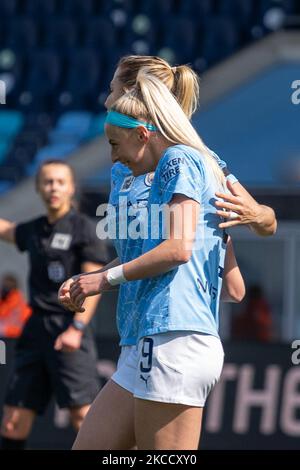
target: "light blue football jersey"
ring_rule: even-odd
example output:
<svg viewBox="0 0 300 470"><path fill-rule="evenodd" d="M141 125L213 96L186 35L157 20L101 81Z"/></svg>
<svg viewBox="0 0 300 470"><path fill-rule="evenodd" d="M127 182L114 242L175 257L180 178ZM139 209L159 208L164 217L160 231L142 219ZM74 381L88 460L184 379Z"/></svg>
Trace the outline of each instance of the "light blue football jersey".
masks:
<svg viewBox="0 0 300 470"><path fill-rule="evenodd" d="M111 190L109 202L115 209L116 224L117 230L116 236L112 239L121 263L125 263L136 258L142 254L143 244L143 238L132 239L129 235L126 229L134 220L140 220L143 224L146 214L143 209L147 210L149 194L154 175L153 173L136 177L133 177L131 171L119 162L113 165L111 173ZM138 332L138 314L136 310L137 297L136 297L140 281L134 281L120 285L117 310L117 324L121 346L136 344ZM128 219L120 222L124 225L121 238L119 235L120 221L120 205L124 204L133 209L136 214L131 216L127 213ZM222 160L214 153L220 167L226 171L227 167L226 163ZM231 178L232 182L238 181L231 173L227 178ZM125 231L127 237L123 236Z"/></svg>
<svg viewBox="0 0 300 470"><path fill-rule="evenodd" d="M111 175L111 191L109 199L109 204L113 206L115 211L115 215L116 237L112 240L119 258L122 264L139 257L142 253L143 239L139 237L135 239L130 235L130 228L131 224L136 224L137 226L143 222L147 208L149 192L154 174L150 173L136 177L134 177L129 169L120 163L113 164ZM136 294L138 285L140 281L133 281L120 285L119 292L117 310L117 326L120 337L120 346L135 345L137 338L137 328L138 326L135 311Z"/></svg>
<svg viewBox="0 0 300 470"><path fill-rule="evenodd" d="M152 229L152 236L143 241L142 253L147 252L156 247L165 239L163 217L156 217L157 209L152 212L153 208L169 203L175 194L182 194L200 203L200 213L191 257L189 261L166 273L152 278L141 280L138 286L136 310L139 319L138 338L163 332L184 330L195 331L213 335L218 337L219 320L218 316L226 247L226 233L218 227L220 220L216 213L214 204L216 200L215 193L219 188L215 178L205 159L196 149L183 145L176 145L168 148L160 160L156 170L148 200L149 220L149 234Z"/></svg>

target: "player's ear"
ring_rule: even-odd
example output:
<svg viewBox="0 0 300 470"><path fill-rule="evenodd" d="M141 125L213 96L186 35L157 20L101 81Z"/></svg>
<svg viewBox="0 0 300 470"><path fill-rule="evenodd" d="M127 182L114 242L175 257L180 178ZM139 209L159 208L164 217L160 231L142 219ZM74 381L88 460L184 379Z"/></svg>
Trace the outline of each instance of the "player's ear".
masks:
<svg viewBox="0 0 300 470"><path fill-rule="evenodd" d="M137 137L139 141L146 144L147 143L148 143L150 136L150 132L144 126L140 126L136 128Z"/></svg>

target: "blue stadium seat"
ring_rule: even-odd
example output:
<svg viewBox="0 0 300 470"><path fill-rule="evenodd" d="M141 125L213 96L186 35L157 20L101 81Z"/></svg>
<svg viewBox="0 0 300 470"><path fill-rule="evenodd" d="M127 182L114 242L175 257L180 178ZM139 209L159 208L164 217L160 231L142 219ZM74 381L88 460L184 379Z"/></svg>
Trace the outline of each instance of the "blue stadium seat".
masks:
<svg viewBox="0 0 300 470"><path fill-rule="evenodd" d="M134 10L136 10L138 3L139 5L139 0L136 3L136 0L110 0L108 1L96 1L95 7L96 9L96 13L105 16L109 14L114 10L123 10L127 12L127 13L131 13Z"/></svg>
<svg viewBox="0 0 300 470"><path fill-rule="evenodd" d="M37 42L37 27L35 23L31 18L25 17L18 17L9 21L7 25L7 34L5 42L5 47L11 48L15 51L22 53L26 53L36 46Z"/></svg>
<svg viewBox="0 0 300 470"><path fill-rule="evenodd" d="M57 10L57 5L56 0L23 0L24 6L24 13L31 17L43 19L45 19L55 15Z"/></svg>
<svg viewBox="0 0 300 470"><path fill-rule="evenodd" d="M48 159L53 158L65 159L71 153L77 149L77 145L73 143L63 143L65 144L49 145L44 147L38 151L35 157L34 162L27 167L26 172L28 176L34 175L40 164L44 161Z"/></svg>
<svg viewBox="0 0 300 470"><path fill-rule="evenodd" d="M29 73L27 85L27 89L36 95L40 96L55 91L60 78L61 69L61 65L60 58L54 52L41 50L31 55L29 62Z"/></svg>
<svg viewBox="0 0 300 470"><path fill-rule="evenodd" d="M45 24L44 31L44 38L43 43L47 48L51 48L60 53L64 53L75 47L77 45L78 33L76 24L72 20L68 18L55 18Z"/></svg>
<svg viewBox="0 0 300 470"><path fill-rule="evenodd" d="M95 4L94 0L60 0L59 5L59 14L80 18L85 17L89 17L93 15L95 11Z"/></svg>
<svg viewBox="0 0 300 470"><path fill-rule="evenodd" d="M223 1L218 3L218 8L217 12L220 16L224 16L228 18L238 18L239 23L241 26L250 28L254 22L255 16L255 5L253 2L249 2L249 0L221 0Z"/></svg>
<svg viewBox="0 0 300 470"><path fill-rule="evenodd" d="M23 83L25 74L24 59L22 55L17 54L10 50L2 49L4 50L0 50L0 80L3 80L6 84L6 92L7 102L9 105L10 97L17 93Z"/></svg>
<svg viewBox="0 0 300 470"><path fill-rule="evenodd" d="M28 76L19 95L18 102L18 106L25 113L38 113L53 112L55 105L55 100L58 94L57 88L58 86L61 73L61 60L56 54L50 51L38 51L30 56L28 66Z"/></svg>
<svg viewBox="0 0 300 470"><path fill-rule="evenodd" d="M137 15L129 21L131 22L126 29L122 41L128 52L131 51L136 54L145 55L153 55L156 49L157 32L157 28L155 22L151 18L144 15Z"/></svg>
<svg viewBox="0 0 300 470"><path fill-rule="evenodd" d="M86 23L86 29L83 42L84 46L89 47L96 49L100 53L102 51L114 49L116 46L116 38L115 29L111 21L105 18L98 17L93 19Z"/></svg>
<svg viewBox="0 0 300 470"><path fill-rule="evenodd" d="M2 180L1 175L1 170L0 173L0 194L2 194L2 195L8 191L13 185L10 181L8 181Z"/></svg>
<svg viewBox="0 0 300 470"><path fill-rule="evenodd" d="M3 163L7 155L8 151L10 147L10 143L6 140L2 140L2 138L1 137L0 144L0 163Z"/></svg>
<svg viewBox="0 0 300 470"><path fill-rule="evenodd" d="M1 163L0 168L0 180L2 180L10 182L15 184L21 180L25 175L25 174L22 168L18 166L13 162L7 159L5 161Z"/></svg>
<svg viewBox="0 0 300 470"><path fill-rule="evenodd" d="M4 110L0 112L0 136L1 142L6 141L10 141L20 130L23 125L24 121L23 115L17 111Z"/></svg>
<svg viewBox="0 0 300 470"><path fill-rule="evenodd" d="M68 58L68 70L64 87L72 96L74 99L85 94L92 94L99 90L99 82L101 70L101 63L99 55L92 50L86 49L78 49Z"/></svg>
<svg viewBox="0 0 300 470"><path fill-rule="evenodd" d="M206 24L205 33L203 44L202 54L208 65L214 65L216 62L225 58L237 50L239 43L239 28L233 20L225 17L213 17L208 19Z"/></svg>
<svg viewBox="0 0 300 470"><path fill-rule="evenodd" d="M15 15L17 11L18 4L17 0L1 0L0 5L0 18L6 19Z"/></svg>
<svg viewBox="0 0 300 470"><path fill-rule="evenodd" d="M56 144L66 142L72 142L76 143L81 141L87 137L92 121L93 116L90 112L82 111L76 111L72 112L67 112L59 117L56 127L50 132L49 139L52 144Z"/></svg>
<svg viewBox="0 0 300 470"><path fill-rule="evenodd" d="M34 157L39 149L35 145L18 145L13 148L9 151L8 160L10 164L14 167L18 168L21 175L24 176L27 174L27 168L32 162Z"/></svg>
<svg viewBox="0 0 300 470"><path fill-rule="evenodd" d="M196 25L194 21L188 18L178 17L172 17L168 19L168 22L164 22L163 27L164 28L163 35L162 46L170 48L174 51L176 58L176 63L181 62L180 63L189 61L194 58L194 54L196 42Z"/></svg>
<svg viewBox="0 0 300 470"><path fill-rule="evenodd" d="M271 8L282 8L286 13L291 14L295 11L296 1L297 0L259 0L259 7L260 13L262 16L265 12Z"/></svg>
<svg viewBox="0 0 300 470"><path fill-rule="evenodd" d="M92 139L100 136L103 135L104 131L104 124L106 116L106 115L105 111L93 117L91 122L90 127L86 136L87 139Z"/></svg>
<svg viewBox="0 0 300 470"><path fill-rule="evenodd" d="M140 0L135 7L135 12L142 12L147 14L153 17L153 19L158 18L165 17L165 15L173 15L175 8L175 2L172 0Z"/></svg>
<svg viewBox="0 0 300 470"><path fill-rule="evenodd" d="M187 1L179 1L178 15L188 16L194 19L198 22L203 23L207 17L213 13L213 2L210 0L191 0Z"/></svg>
<svg viewBox="0 0 300 470"><path fill-rule="evenodd" d="M20 167L25 176L26 168L32 161L37 152L41 148L46 144L47 140L44 135L37 130L35 132L31 131L24 131L18 134L14 141L11 149L8 156L10 162L16 166Z"/></svg>

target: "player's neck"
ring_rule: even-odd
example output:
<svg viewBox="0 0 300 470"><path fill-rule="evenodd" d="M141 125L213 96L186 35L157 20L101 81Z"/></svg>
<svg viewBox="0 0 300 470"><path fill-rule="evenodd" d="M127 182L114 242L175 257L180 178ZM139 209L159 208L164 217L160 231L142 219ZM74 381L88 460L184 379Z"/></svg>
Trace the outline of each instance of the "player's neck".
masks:
<svg viewBox="0 0 300 470"><path fill-rule="evenodd" d="M63 217L70 211L71 207L72 206L66 205L68 206L64 206L58 209L48 209L47 216L48 222L51 224L55 223L55 222Z"/></svg>

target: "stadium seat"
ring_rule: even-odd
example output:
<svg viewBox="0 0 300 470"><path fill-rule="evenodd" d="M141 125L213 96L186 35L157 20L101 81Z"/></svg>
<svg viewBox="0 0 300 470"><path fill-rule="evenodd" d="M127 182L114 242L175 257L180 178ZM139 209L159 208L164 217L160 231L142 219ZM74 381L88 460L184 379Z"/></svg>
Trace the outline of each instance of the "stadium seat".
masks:
<svg viewBox="0 0 300 470"><path fill-rule="evenodd" d="M249 0L222 0L222 2L219 2L218 5L217 13L221 16L228 18L238 18L239 23L241 26L250 28L254 22L255 16L255 6L253 2L249 2Z"/></svg>
<svg viewBox="0 0 300 470"><path fill-rule="evenodd" d="M22 170L19 166L14 165L13 163L9 161L4 161L0 166L0 180L12 183L16 183L20 181L24 176L24 174Z"/></svg>
<svg viewBox="0 0 300 470"><path fill-rule="evenodd" d="M136 6L135 11L145 13L149 15L154 18L158 18L163 17L166 15L172 15L174 12L174 0L140 0Z"/></svg>
<svg viewBox="0 0 300 470"><path fill-rule="evenodd" d="M101 136L104 132L104 124L106 116L106 113L103 112L93 117L91 122L90 127L86 136L87 139L93 139L93 138Z"/></svg>
<svg viewBox="0 0 300 470"><path fill-rule="evenodd" d="M24 80L24 76L26 72L24 64L24 59L22 55L17 54L13 51L8 49L2 49L0 52L0 80L3 80L6 84L6 92L7 104L10 105L10 100L11 96L17 94Z"/></svg>
<svg viewBox="0 0 300 470"><path fill-rule="evenodd" d="M111 21L105 18L99 17L93 19L86 23L85 28L85 32L83 42L84 46L88 48L93 48L97 50L98 54L104 51L111 51L116 45L116 38L115 29Z"/></svg>
<svg viewBox="0 0 300 470"><path fill-rule="evenodd" d="M10 17L14 16L16 14L17 8L18 5L17 0L1 0L0 5L0 18L7 19Z"/></svg>
<svg viewBox="0 0 300 470"><path fill-rule="evenodd" d="M96 9L96 13L101 15L104 16L109 15L112 11L117 10L122 10L128 12L126 13L130 13L138 7L139 1L137 2L134 0L111 0L107 1L96 1L95 7Z"/></svg>
<svg viewBox="0 0 300 470"><path fill-rule="evenodd" d="M3 110L0 110L0 137L1 141L8 141L12 139L19 131L23 125L24 119L21 113L17 111Z"/></svg>
<svg viewBox="0 0 300 470"><path fill-rule="evenodd" d="M17 52L25 54L37 45L37 27L35 23L31 18L27 17L17 17L10 20L7 24L7 33L5 43L5 48L10 48Z"/></svg>
<svg viewBox="0 0 300 470"><path fill-rule="evenodd" d="M3 141L1 137L0 144L0 163L3 163L7 155L10 145L8 141L4 140Z"/></svg>
<svg viewBox="0 0 300 470"><path fill-rule="evenodd" d="M77 43L78 33L76 24L72 20L68 18L57 18L57 17L45 23L44 30L44 38L43 43L45 47L50 48L60 53L65 53L72 48L76 47Z"/></svg>
<svg viewBox="0 0 300 470"><path fill-rule="evenodd" d="M130 19L130 21L123 37L123 44L135 54L148 55L148 54L152 55L156 49L157 32L157 28L155 23L153 19L144 14L140 14ZM143 43L145 48L143 51ZM139 43L140 45L140 51L139 48Z"/></svg>
<svg viewBox="0 0 300 470"><path fill-rule="evenodd" d="M233 20L225 17L213 17L207 20L205 31L205 37L204 37L202 54L208 65L213 65L218 61L223 59L234 52L237 48L239 43L239 28Z"/></svg>
<svg viewBox="0 0 300 470"><path fill-rule="evenodd" d="M78 49L68 58L68 71L64 87L64 89L70 92L73 96L73 98L85 94L92 94L96 92L98 88L98 83L100 76L100 68L101 64L99 60L99 55L94 51L87 49Z"/></svg>
<svg viewBox="0 0 300 470"><path fill-rule="evenodd" d="M263 15L268 10L271 8L282 8L282 9L285 13L292 14L295 9L296 0L259 0L259 5L260 13Z"/></svg>
<svg viewBox="0 0 300 470"><path fill-rule="evenodd" d="M33 17L43 19L48 18L55 15L57 5L56 0L23 0L24 4L24 13L28 15L29 17Z"/></svg>
<svg viewBox="0 0 300 470"><path fill-rule="evenodd" d="M163 37L162 41L163 47L167 47L171 48L174 52L176 56L176 62L179 63L186 62L193 59L194 55L196 36L196 26L194 21L188 18L178 17L171 17L165 25L163 25Z"/></svg>
<svg viewBox="0 0 300 470"><path fill-rule="evenodd" d="M31 55L29 62L29 73L27 85L27 90L34 92L34 94L41 95L55 90L59 80L61 71L61 63L59 57L54 53L50 51L43 51L41 50Z"/></svg>
<svg viewBox="0 0 300 470"><path fill-rule="evenodd" d="M65 144L49 145L44 147L38 151L33 162L27 167L26 172L27 176L31 176L35 174L40 164L44 161L48 159L53 158L63 159L67 157L71 153L77 149L77 145L73 143L63 143Z"/></svg>
<svg viewBox="0 0 300 470"><path fill-rule="evenodd" d="M2 180L1 175L1 170L0 173L0 194L2 194L2 195L10 189L13 185L10 181L8 181Z"/></svg>
<svg viewBox="0 0 300 470"><path fill-rule="evenodd" d="M213 13L213 2L210 0L192 0L188 1L183 1L179 2L178 15L186 16L197 19L197 22L203 23L205 19Z"/></svg>
<svg viewBox="0 0 300 470"><path fill-rule="evenodd" d="M85 139L89 132L92 120L92 114L88 112L82 111L78 111L76 112L68 112L60 116L58 120L57 124L53 131L50 132L49 138L51 143L55 144L67 142L72 142L77 143Z"/></svg>
<svg viewBox="0 0 300 470"><path fill-rule="evenodd" d="M94 0L60 0L59 5L59 14L67 16L73 16L74 18L91 17L95 12L95 4Z"/></svg>

